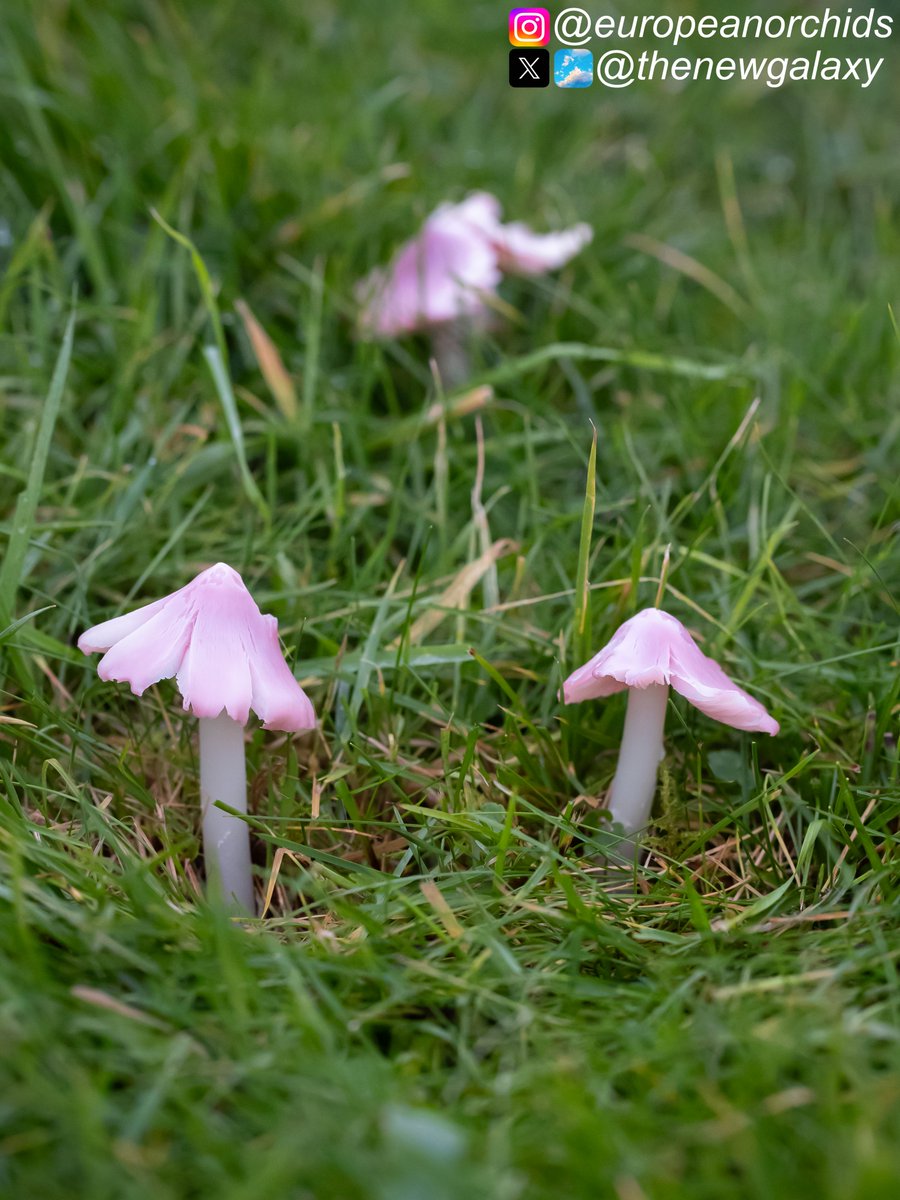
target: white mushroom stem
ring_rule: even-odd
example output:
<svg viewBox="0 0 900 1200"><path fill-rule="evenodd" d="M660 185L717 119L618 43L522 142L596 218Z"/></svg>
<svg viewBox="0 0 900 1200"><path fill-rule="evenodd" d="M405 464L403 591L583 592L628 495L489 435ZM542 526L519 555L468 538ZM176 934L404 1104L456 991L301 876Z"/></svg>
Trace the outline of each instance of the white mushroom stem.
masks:
<svg viewBox="0 0 900 1200"><path fill-rule="evenodd" d="M218 717L199 720L200 770L203 845L209 891L250 914L255 913L248 828L246 823L216 807L216 802L220 802L239 812L247 813L244 727L223 712Z"/></svg>
<svg viewBox="0 0 900 1200"><path fill-rule="evenodd" d="M435 327L431 334L432 354L436 364L442 388L448 392L465 383L471 375L471 366L465 342L468 327L461 321L449 321Z"/></svg>
<svg viewBox="0 0 900 1200"><path fill-rule="evenodd" d="M611 786L608 806L612 819L621 824L629 835L644 829L649 822L656 787L658 766L664 756L663 739L669 687L663 684L652 684L644 688L630 688L620 753L615 775ZM636 849L635 841L622 841L617 848L616 856L625 859L633 859Z"/></svg>

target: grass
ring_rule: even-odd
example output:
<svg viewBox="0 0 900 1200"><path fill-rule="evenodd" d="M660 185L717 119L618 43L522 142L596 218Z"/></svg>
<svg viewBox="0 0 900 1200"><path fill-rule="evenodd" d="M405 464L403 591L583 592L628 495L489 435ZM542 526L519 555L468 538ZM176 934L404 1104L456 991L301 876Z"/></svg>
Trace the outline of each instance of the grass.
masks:
<svg viewBox="0 0 900 1200"><path fill-rule="evenodd" d="M514 92L505 86L505 17L491 4L390 6L364 19L335 5L157 3L117 0L33 5L17 0L2 12L0 215L10 234L0 253L0 534L0 689L0 1192L13 1196L271 1198L760 1197L874 1198L895 1195L898 1172L898 596L900 592L896 295L896 83L755 89L732 85L577 94ZM100 681L73 641L88 624L166 593L218 558L241 570L263 609L277 614L288 656L322 714L322 734L304 739L252 732L254 853L266 918L237 925L202 899L194 730L165 683L139 701ZM586 219L596 242L559 275L503 287L513 315L474 351L474 390L445 397L433 384L424 344L358 345L352 337L352 288L437 202L480 186L498 193L508 215L546 227ZM675 701L649 862L632 887L612 893L601 878L597 803L613 772L623 699L563 710L556 696L563 675L656 594L667 546L666 603L782 722L775 740L731 732ZM597 432L595 493L585 505L593 426Z"/></svg>

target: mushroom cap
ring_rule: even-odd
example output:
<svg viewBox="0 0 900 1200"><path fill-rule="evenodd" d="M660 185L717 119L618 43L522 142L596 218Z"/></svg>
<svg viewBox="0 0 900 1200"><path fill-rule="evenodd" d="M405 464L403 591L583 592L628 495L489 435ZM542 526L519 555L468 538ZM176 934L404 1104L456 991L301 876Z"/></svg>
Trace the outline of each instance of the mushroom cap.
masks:
<svg viewBox="0 0 900 1200"><path fill-rule="evenodd" d="M477 192L455 207L459 217L473 227L479 229L492 246L497 256L499 267L503 272L524 275L537 275L562 267L593 239L593 231L587 223L580 223L568 229L544 234L534 232L523 222L502 223L500 219L500 203L489 193Z"/></svg>
<svg viewBox="0 0 900 1200"><path fill-rule="evenodd" d="M100 679L127 682L138 697L151 685L173 675L183 699L183 708L202 718L214 718L224 710L233 720L246 725L251 707L269 729L298 732L315 728L316 720L312 704L293 676L281 653L276 618L261 613L238 572L226 564L218 563L199 574L180 590L124 615L92 627L78 638L78 647L85 653L105 652L97 667Z"/></svg>
<svg viewBox="0 0 900 1200"><path fill-rule="evenodd" d="M402 246L388 267L374 271L357 286L357 297L361 304L360 326L363 333L375 337L390 337L432 328L461 318L485 320L490 310L484 299L494 294L504 272L537 275L563 265L591 240L594 232L584 223L563 231L544 234L533 233L523 222L502 224L500 202L488 192L474 192L459 204L443 203L427 218L420 233Z"/></svg>
<svg viewBox="0 0 900 1200"><path fill-rule="evenodd" d="M762 704L733 682L718 664L702 652L684 625L668 612L648 607L623 623L607 645L587 663L571 674L563 684L563 697L566 704L612 695L627 688L644 688L656 684L670 685L707 716L738 729L776 734L780 728Z"/></svg>
<svg viewBox="0 0 900 1200"><path fill-rule="evenodd" d="M429 329L464 318L477 319L486 317L488 310L483 297L494 294L502 276L493 247L463 211L465 207L446 204L429 216L419 234L401 247L388 267L376 270L358 285L357 296L361 303L360 327L365 334L375 337L392 337Z"/></svg>

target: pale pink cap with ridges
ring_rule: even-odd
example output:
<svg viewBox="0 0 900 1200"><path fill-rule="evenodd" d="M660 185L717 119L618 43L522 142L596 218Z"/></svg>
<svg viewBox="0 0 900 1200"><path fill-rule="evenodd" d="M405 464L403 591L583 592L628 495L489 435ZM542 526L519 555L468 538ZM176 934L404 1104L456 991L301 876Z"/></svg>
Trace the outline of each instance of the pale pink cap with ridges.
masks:
<svg viewBox="0 0 900 1200"><path fill-rule="evenodd" d="M500 269L507 273L525 275L538 275L558 268L564 265L593 240L593 231L587 223L580 223L565 230L542 234L534 231L523 222L503 223L500 219L500 203L490 193L476 192L454 208L460 220L482 232L495 251Z"/></svg>
<svg viewBox="0 0 900 1200"><path fill-rule="evenodd" d="M605 697L628 688L643 688L655 684L670 685L707 716L741 730L778 734L779 726L762 704L734 683L717 663L702 652L686 628L675 617L659 609L647 608L623 623L608 644L587 663L571 674L562 686L565 704Z"/></svg>
<svg viewBox="0 0 900 1200"><path fill-rule="evenodd" d="M192 582L168 596L87 630L77 641L83 653L105 652L97 667L100 679L127 682L138 697L152 684L174 676L186 709L203 718L215 718L224 710L233 720L246 725L251 708L268 728L298 733L317 726L312 704L292 674L281 653L276 618L261 613L237 571L221 562L198 574Z"/></svg>
<svg viewBox="0 0 900 1200"><path fill-rule="evenodd" d="M370 337L391 337L431 328L462 318L484 322L503 272L533 276L563 266L591 240L594 232L584 223L563 231L537 234L521 222L502 224L500 202L488 192L474 192L459 204L443 203L427 219L418 235L402 245L388 268L376 270L357 285L357 299L361 305L360 330Z"/></svg>
<svg viewBox="0 0 900 1200"><path fill-rule="evenodd" d="M484 298L494 295L502 277L494 248L460 213L462 206L442 205L426 221L420 233L402 246L388 268L376 270L357 286L357 297L361 303L360 328L365 334L375 337L392 337L428 329L461 319L483 319L489 311Z"/></svg>

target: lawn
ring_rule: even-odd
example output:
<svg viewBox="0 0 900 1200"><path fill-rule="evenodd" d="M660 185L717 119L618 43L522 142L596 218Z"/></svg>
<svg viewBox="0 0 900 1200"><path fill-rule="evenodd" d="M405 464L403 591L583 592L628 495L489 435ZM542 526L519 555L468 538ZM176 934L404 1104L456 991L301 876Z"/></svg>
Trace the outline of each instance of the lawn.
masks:
<svg viewBox="0 0 900 1200"><path fill-rule="evenodd" d="M428 0L382 6L185 0L9 0L0 20L0 1196L49 1200L463 1200L894 1197L900 1176L898 915L900 514L897 296L899 161L895 45L875 83L641 85L619 91L509 88L505 5ZM86 627L171 592L218 559L240 570L319 712L320 730L302 738L248 727L253 851L262 918L242 921L204 897L195 727L168 681L137 698L101 680L74 643ZM424 338L369 344L354 337L354 282L388 257L436 205L480 188L496 193L507 215L543 230L589 221L595 241L558 273L502 284L503 318L472 347L471 379L448 393L432 372ZM778 737L739 733L673 699L647 860L624 886L610 886L600 805L615 768L625 697L563 707L561 681L661 590L664 604L781 722ZM261 355L255 320L277 357Z"/></svg>

